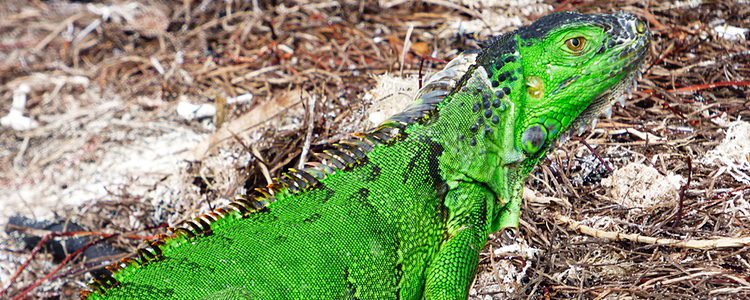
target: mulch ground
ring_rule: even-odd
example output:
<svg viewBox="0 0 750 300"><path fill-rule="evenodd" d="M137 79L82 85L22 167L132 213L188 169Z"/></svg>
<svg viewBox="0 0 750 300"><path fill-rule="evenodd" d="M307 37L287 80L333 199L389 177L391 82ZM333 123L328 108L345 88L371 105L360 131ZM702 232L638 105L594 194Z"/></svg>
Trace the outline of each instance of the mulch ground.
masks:
<svg viewBox="0 0 750 300"><path fill-rule="evenodd" d="M492 33L487 29L471 32L450 26L458 21L483 18L482 10L494 9L516 14L524 25L549 12L570 10L589 13L628 11L648 21L654 39L638 87L623 107L615 107L612 117L600 119L596 128L557 147L526 185L552 201L546 204L526 202L518 232L494 236L481 256L478 279L472 289L472 298L571 298L750 299L750 246L702 250L592 237L564 227L554 215L561 214L597 229L651 237L687 240L750 236L750 186L718 168L702 163L702 158L725 138L729 121L750 119L750 45L747 32L736 41L716 33L721 24L750 29L750 6L739 1L689 1L658 2L622 1L516 1L511 4L464 4L460 1L300 1L277 6L257 1L161 1L138 4L113 0L106 5L74 2L11 0L0 5L0 100L0 115L10 110L14 94L23 82L34 82L23 113L36 119L39 128L20 132L3 127L0 133L0 185L5 191L56 175L48 168L64 159L70 168L100 160L108 142L127 144L143 132L138 122L166 121L206 136L267 104L282 103L281 97L299 98L300 105L267 118L270 122L253 125L253 139L232 138L199 159L180 166L181 179L192 191L179 205L155 202L119 189L79 207L57 207L53 218L81 225L74 230L9 226L0 246L2 297L73 298L91 277L86 274L135 249L144 241L165 232L165 225L220 204L241 189L264 185L286 168L295 166L308 147L311 151L367 127L365 111L376 100L363 97L377 83L372 74L414 75L441 67L461 50L472 48ZM635 209L613 201L611 192L601 181L633 161L655 168L660 174L681 177L680 186L668 204ZM44 235L51 240L99 241L113 255L81 260L81 254L35 246ZM219 105L215 117L201 121L185 121L173 112L182 98L192 102ZM84 134L86 121L92 111L121 121L94 134ZM499 255L493 250L508 245L508 240L521 240L538 255ZM222 168L211 160L240 153L250 156L246 165ZM499 265L526 272L508 285ZM226 99L251 94L252 101L226 106ZM546 9L523 11L524 2L545 5ZM102 99L117 98L119 104L106 106ZM317 106L301 99L312 95L318 99ZM70 233L50 236L53 231Z"/></svg>

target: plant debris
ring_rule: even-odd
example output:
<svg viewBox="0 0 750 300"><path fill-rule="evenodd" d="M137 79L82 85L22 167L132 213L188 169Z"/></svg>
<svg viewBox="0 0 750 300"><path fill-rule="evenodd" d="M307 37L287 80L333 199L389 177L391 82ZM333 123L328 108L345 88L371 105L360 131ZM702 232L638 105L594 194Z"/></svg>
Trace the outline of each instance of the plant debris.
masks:
<svg viewBox="0 0 750 300"><path fill-rule="evenodd" d="M750 248L741 242L750 235L750 184L747 180L746 123L750 116L750 46L747 42L750 14L746 1L471 1L457 0L401 1L295 1L277 5L260 1L108 1L96 4L83 1L32 1L8 0L0 2L0 200L0 225L15 214L32 220L29 224L77 224L76 228L33 229L33 225L0 234L0 297L76 298L94 271L132 251L171 225L226 203L235 194L265 185L282 171L310 160L323 146L370 127L406 102L417 86L463 50L478 48L480 41L523 25L551 12L571 10L588 13L626 11L641 16L650 26L654 38L638 89L594 129L558 146L529 179L520 229L494 235L483 252L470 299L573 298L626 298L731 299L750 298ZM638 203L617 202L633 194L612 195L604 183L635 164L654 175L680 176L665 194L642 194ZM85 237L85 245L62 253L43 251L45 245L62 245ZM85 250L97 247L116 249L103 256L85 257ZM24 242L32 232L40 246L29 249ZM646 175L640 172L631 178L643 181Z"/></svg>

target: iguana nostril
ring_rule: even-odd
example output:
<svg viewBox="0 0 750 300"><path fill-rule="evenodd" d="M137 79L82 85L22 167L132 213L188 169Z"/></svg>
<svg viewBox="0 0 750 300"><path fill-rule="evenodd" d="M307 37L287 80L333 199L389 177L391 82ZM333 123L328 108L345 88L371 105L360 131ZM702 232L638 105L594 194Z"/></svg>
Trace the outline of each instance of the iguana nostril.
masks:
<svg viewBox="0 0 750 300"><path fill-rule="evenodd" d="M535 124L527 128L523 133L521 139L521 149L528 154L534 154L540 150L544 145L546 141L547 137L547 129L543 125L539 124Z"/></svg>

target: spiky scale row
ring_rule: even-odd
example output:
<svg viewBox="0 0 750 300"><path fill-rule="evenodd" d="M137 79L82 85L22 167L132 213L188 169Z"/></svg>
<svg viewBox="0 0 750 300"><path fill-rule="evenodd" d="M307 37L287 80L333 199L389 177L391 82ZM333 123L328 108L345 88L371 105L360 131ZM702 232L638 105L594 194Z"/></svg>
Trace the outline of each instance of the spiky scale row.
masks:
<svg viewBox="0 0 750 300"><path fill-rule="evenodd" d="M255 198L249 199L244 196L240 195L227 205L228 209L221 207L188 221L184 222L179 226L168 229L174 233L151 242L147 245L136 250L135 257L125 258L104 268L110 272L93 278L88 288L98 293L104 293L108 289L118 286L119 282L113 277L114 273L135 263L141 266L163 259L163 253L161 246L166 244L166 240L182 236L189 240L205 235L211 235L211 224L235 211L243 217L264 209L276 199L271 194L280 192L286 189L290 192L297 193L314 188L325 175L332 173L339 169L349 169L362 162L366 157L366 153L372 150L373 145L360 141L342 141L321 155L334 165L332 166L321 164L302 170L291 169L272 184L272 188L259 188L255 190L264 195L264 198ZM81 297L86 298L90 295L90 291L81 291Z"/></svg>
<svg viewBox="0 0 750 300"><path fill-rule="evenodd" d="M137 249L136 253L134 257L126 257L117 262L104 267L107 273L101 273L93 278L91 283L89 284L89 288L98 293L103 293L108 289L116 287L121 284L114 278L113 274L133 264L144 266L152 262L162 260L163 258L163 252L161 248L165 243L166 239L171 238L166 236L160 236L155 240L147 242L147 245L141 248ZM80 296L83 298L87 298L91 292L87 291L81 291ZM193 237L196 235L190 233Z"/></svg>
<svg viewBox="0 0 750 300"><path fill-rule="evenodd" d="M244 217L254 212L262 210L275 200L273 197L265 198L255 198L250 200L240 195L233 201L228 204L227 208L221 207L199 216L192 220L186 221L182 223L175 228L168 228L173 233L170 235L161 235L155 240L148 242L147 245L136 250L134 256L128 257L110 265L105 267L108 272L94 277L89 285L90 289L98 293L103 293L108 289L118 286L119 282L113 277L113 274L134 264L144 266L155 261L159 261L163 259L163 251L161 247L166 244L168 240L182 236L188 240L211 234L211 224L222 218L226 217L234 211ZM90 291L81 291L81 297L85 299L90 295ZM268 192L262 192L268 196Z"/></svg>

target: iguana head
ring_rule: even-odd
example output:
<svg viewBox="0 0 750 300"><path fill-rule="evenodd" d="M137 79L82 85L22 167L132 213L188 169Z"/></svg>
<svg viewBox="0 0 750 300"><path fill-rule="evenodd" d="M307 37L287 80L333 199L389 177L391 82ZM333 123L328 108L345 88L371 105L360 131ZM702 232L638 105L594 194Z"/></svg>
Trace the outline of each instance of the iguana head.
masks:
<svg viewBox="0 0 750 300"><path fill-rule="evenodd" d="M516 108L515 145L531 159L541 157L564 131L573 127L583 126L611 105L616 95L621 94L625 86L631 82L634 71L640 66L645 56L650 36L646 24L632 15L623 13L608 15L587 15L572 13L561 13L543 17L530 26L518 31L514 37L524 84L523 96L512 98Z"/></svg>
<svg viewBox="0 0 750 300"><path fill-rule="evenodd" d="M561 135L594 119L615 100L632 81L635 72L645 58L650 36L647 25L630 14L589 15L574 13L559 13L546 16L532 24L490 41L476 59L477 64L464 78L462 90L482 97L478 104L466 103L481 117L468 130L469 142L463 150L487 157L487 163L476 163L458 158L454 167L475 180L486 182L505 201L518 200L525 178ZM470 102L477 98L456 96Z"/></svg>

